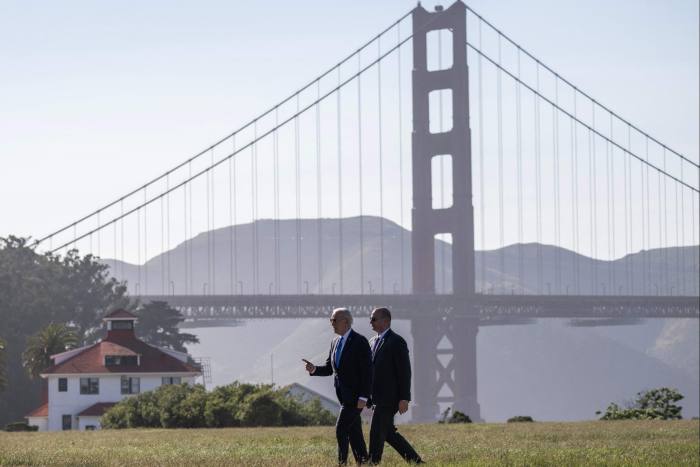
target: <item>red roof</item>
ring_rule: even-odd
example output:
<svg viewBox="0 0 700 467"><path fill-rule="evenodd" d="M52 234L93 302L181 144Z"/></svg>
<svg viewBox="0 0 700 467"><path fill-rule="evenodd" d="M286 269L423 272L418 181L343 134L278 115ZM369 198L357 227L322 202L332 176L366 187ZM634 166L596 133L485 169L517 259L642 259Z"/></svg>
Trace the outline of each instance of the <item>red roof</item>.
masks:
<svg viewBox="0 0 700 467"><path fill-rule="evenodd" d="M101 416L110 408L114 406L117 402L100 402L102 403L97 403L89 407L78 414L78 416Z"/></svg>
<svg viewBox="0 0 700 467"><path fill-rule="evenodd" d="M126 310L122 309L118 309L111 312L104 317L105 318L130 318L137 319L138 317L134 314Z"/></svg>
<svg viewBox="0 0 700 467"><path fill-rule="evenodd" d="M110 341L104 341L101 347L101 352L103 356L136 356L139 354L129 348Z"/></svg>
<svg viewBox="0 0 700 467"><path fill-rule="evenodd" d="M134 334L133 330L110 330L105 339L89 347L64 361L45 370L42 374L121 373L201 373L200 369L192 364L181 361L165 352L138 339ZM140 365L133 365L105 366L105 357L111 355L118 356L139 355Z"/></svg>
<svg viewBox="0 0 700 467"><path fill-rule="evenodd" d="M33 417L48 417L48 403L45 403L33 410L28 414L24 416L26 417L24 418Z"/></svg>

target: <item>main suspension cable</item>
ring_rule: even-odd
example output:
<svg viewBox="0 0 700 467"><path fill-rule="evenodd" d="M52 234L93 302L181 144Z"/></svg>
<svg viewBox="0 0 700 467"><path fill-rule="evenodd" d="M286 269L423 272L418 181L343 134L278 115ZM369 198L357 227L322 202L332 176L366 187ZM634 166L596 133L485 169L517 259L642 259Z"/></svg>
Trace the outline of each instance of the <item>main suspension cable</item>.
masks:
<svg viewBox="0 0 700 467"><path fill-rule="evenodd" d="M410 10L362 45L358 49L351 53L321 74L276 104L252 119L242 126L176 166L117 199L88 214L73 222L35 241L35 246L50 238L55 236L116 205L123 200L129 198L147 187L161 180L167 175L172 173L184 167L232 137L250 127L257 121L267 116L273 112L279 107L291 101L300 94L312 86L318 81L326 77L336 70L339 72L342 65L350 60L357 54L369 46L380 37L399 25L402 21L412 14L412 10ZM405 42L412 37L412 35L400 42ZM56 251L54 248L49 251Z"/></svg>
<svg viewBox="0 0 700 467"><path fill-rule="evenodd" d="M576 117L570 112L558 105L558 103L546 97L526 83L520 80L512 73L503 67L495 60L491 58L486 54L471 44L467 43L467 45L513 79L517 81L530 91L552 106L566 116L573 119L584 128L592 130L595 134L626 154L631 156L643 163L648 165L656 171L668 178L687 187L696 193L700 193L700 189L694 187L682 180L666 171L665 168L659 167L651 163L644 160L644 158L622 146L618 143L612 140L612 136L607 136ZM611 124L613 115L611 112Z"/></svg>
<svg viewBox="0 0 700 467"><path fill-rule="evenodd" d="M668 151L671 152L686 162L691 164L700 169L700 164L699 164L688 159L678 152L670 148L636 126L596 100L591 96L582 90L541 61L499 29L471 8L465 5L467 10L473 14L479 19L480 23L483 22L499 35L508 41L520 51L525 54L543 68L551 73L560 81L568 85L581 95L594 102L603 109L622 122L629 125L638 132L656 143Z"/></svg>

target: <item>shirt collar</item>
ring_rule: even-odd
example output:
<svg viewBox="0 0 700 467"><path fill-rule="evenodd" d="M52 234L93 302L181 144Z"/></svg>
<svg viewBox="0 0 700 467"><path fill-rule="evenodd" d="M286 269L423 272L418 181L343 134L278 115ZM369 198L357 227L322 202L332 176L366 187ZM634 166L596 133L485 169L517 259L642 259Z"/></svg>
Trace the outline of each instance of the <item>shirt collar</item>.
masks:
<svg viewBox="0 0 700 467"><path fill-rule="evenodd" d="M352 330L352 328L351 328L342 336L343 342L346 342L348 337Z"/></svg>
<svg viewBox="0 0 700 467"><path fill-rule="evenodd" d="M377 337L380 341L382 339L390 328L386 328L382 333L378 334L377 333Z"/></svg>

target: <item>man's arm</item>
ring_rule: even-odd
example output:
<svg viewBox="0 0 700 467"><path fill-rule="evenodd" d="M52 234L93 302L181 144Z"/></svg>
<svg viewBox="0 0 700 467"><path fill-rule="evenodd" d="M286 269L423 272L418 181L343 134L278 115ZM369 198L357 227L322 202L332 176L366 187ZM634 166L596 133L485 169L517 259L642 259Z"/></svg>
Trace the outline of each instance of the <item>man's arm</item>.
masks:
<svg viewBox="0 0 700 467"><path fill-rule="evenodd" d="M411 401L410 387L411 383L411 371L408 347L404 339L399 337L394 344L394 348L393 355L397 378L399 400Z"/></svg>
<svg viewBox="0 0 700 467"><path fill-rule="evenodd" d="M365 403L371 395L371 352L369 344L365 339L360 347L359 360L360 395L360 399L364 399Z"/></svg>
<svg viewBox="0 0 700 467"><path fill-rule="evenodd" d="M310 376L330 376L333 372L331 362L331 357L333 348L333 344L331 344L331 348L329 352L329 355L324 366L315 366L314 370L310 372Z"/></svg>

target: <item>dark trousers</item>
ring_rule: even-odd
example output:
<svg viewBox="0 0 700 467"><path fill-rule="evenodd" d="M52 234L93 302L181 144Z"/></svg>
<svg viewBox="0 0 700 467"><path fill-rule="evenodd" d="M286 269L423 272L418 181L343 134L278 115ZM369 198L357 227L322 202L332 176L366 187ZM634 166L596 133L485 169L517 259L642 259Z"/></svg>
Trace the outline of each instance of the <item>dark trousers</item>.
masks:
<svg viewBox="0 0 700 467"><path fill-rule="evenodd" d="M385 441L399 453L404 460L415 463L422 462L420 457L409 443L397 430L394 424L394 416L398 410L396 407L376 406L374 412L372 419L370 433L370 461L374 464L380 463L383 451Z"/></svg>
<svg viewBox="0 0 700 467"><path fill-rule="evenodd" d="M338 460L339 464L346 464L348 456L348 447L351 447L356 462L360 463L365 462L368 458L367 447L362 432L362 424L360 415L362 410L351 406L342 406L336 424L336 434L338 446Z"/></svg>

